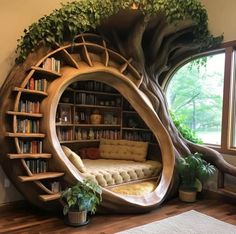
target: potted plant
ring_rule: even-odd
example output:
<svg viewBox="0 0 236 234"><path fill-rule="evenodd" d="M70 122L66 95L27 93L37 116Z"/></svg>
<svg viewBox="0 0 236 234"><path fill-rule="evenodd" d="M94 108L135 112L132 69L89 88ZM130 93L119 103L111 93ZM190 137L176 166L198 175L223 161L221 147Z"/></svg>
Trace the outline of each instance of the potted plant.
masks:
<svg viewBox="0 0 236 234"><path fill-rule="evenodd" d="M98 205L99 205L102 199L101 195L102 191L101 187L91 180L87 179L78 182L74 185L64 190L61 196L61 199L64 207L63 210L64 215L68 215L68 223L71 225L76 226L83 225L87 223L88 223L87 214L89 212L91 212L91 214L94 214Z"/></svg>
<svg viewBox="0 0 236 234"><path fill-rule="evenodd" d="M194 153L196 154L191 154L184 158L181 158L177 165L177 168L180 178L179 196L180 200L188 202L192 202L196 201L196 194L202 190L202 185L210 176L214 174L215 170L215 167L209 163L207 163L203 158L202 160L202 155L198 153Z"/></svg>

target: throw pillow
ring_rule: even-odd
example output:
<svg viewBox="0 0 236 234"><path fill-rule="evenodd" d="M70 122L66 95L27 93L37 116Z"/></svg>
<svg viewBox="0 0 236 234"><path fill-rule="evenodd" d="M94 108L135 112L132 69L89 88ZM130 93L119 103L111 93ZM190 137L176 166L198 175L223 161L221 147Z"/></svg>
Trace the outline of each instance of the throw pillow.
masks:
<svg viewBox="0 0 236 234"><path fill-rule="evenodd" d="M101 157L100 158L100 153L99 148L86 148L86 158L94 160L96 159L100 159Z"/></svg>
<svg viewBox="0 0 236 234"><path fill-rule="evenodd" d="M72 152L72 150L66 146L62 145L61 147L66 156L69 157Z"/></svg>
<svg viewBox="0 0 236 234"><path fill-rule="evenodd" d="M108 159L130 160L141 162L145 161L146 159L147 152L148 148L148 142L133 141L125 140L119 140L101 139L99 148L100 152L101 158Z"/></svg>
<svg viewBox="0 0 236 234"><path fill-rule="evenodd" d="M86 168L83 163L83 162L80 157L80 156L75 153L76 152L71 152L71 153L68 158L71 162L79 171L83 173L86 172Z"/></svg>

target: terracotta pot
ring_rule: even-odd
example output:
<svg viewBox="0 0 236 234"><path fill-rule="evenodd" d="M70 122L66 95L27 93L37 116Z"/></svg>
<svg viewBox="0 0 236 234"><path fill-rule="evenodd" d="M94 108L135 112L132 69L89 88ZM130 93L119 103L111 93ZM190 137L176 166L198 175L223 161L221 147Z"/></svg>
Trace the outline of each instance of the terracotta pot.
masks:
<svg viewBox="0 0 236 234"><path fill-rule="evenodd" d="M68 219L69 223L74 224L72 225L77 225L84 224L87 220L87 211L83 211L79 212L75 211L69 211L68 214Z"/></svg>
<svg viewBox="0 0 236 234"><path fill-rule="evenodd" d="M93 124L101 124L102 116L101 114L91 114L90 117L90 122Z"/></svg>
<svg viewBox="0 0 236 234"><path fill-rule="evenodd" d="M190 202L194 202L196 201L196 197L197 193L196 191L186 191L179 189L179 198L181 201Z"/></svg>

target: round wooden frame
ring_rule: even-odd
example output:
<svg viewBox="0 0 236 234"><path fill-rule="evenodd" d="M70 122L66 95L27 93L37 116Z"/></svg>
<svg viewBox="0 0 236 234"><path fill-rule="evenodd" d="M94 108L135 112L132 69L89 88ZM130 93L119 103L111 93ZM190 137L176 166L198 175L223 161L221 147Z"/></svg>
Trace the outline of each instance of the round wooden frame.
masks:
<svg viewBox="0 0 236 234"><path fill-rule="evenodd" d="M55 120L57 106L61 96L64 91L71 83L82 80L93 80L103 82L115 88L126 98L152 131L158 142L161 150L163 167L162 174L157 188L150 194L139 196L128 196L117 194L103 187L103 200L100 210L104 212L114 211L123 213L138 212L144 212L155 208L164 201L167 195L172 179L175 161L173 146L166 130L163 126L147 97L140 91L139 87L142 82L142 77L136 69L132 66L131 61L126 59L119 54L107 48L105 41L97 35L89 34L83 34L76 38L75 43L60 47L49 53L37 62L35 66L31 66L29 73L21 70L15 73L9 85L3 86L5 89L1 96L4 104L0 114L7 117L0 119L1 131L8 138L2 138L0 142L2 146L6 145L1 162L4 169L16 186L24 195L31 202L43 208L54 209L60 195L54 193L44 185L41 181L53 178L62 177L66 184L70 185L76 181L84 179L82 175L70 162L63 152L56 134ZM23 115L40 119L40 133L36 134L23 134L17 133L17 117ZM19 113L19 104L21 97L26 94L43 98L40 104L40 113L36 115L33 114ZM19 138L43 138L43 151L48 153L36 154L22 154L19 145ZM25 160L28 158L47 158L50 162L50 168L51 172L38 174L33 174L29 169ZM48 77L49 85L46 92L27 90L26 86L30 79L35 73L39 73ZM53 56L63 60L63 64L60 73L46 70L42 68L43 62L48 58ZM8 99L11 95L12 87L15 95L12 99ZM12 116L12 121L9 121L9 116ZM14 152L11 151L15 148Z"/></svg>

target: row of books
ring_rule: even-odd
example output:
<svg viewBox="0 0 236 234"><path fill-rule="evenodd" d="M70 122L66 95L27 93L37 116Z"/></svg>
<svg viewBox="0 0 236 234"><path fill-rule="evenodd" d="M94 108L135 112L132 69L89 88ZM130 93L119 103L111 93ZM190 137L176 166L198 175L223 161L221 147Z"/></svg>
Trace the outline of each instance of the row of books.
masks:
<svg viewBox="0 0 236 234"><path fill-rule="evenodd" d="M87 82L79 81L81 82L77 82L71 86L79 90L97 91L104 92L118 92L115 89L110 86L107 85L101 82L95 81L85 81Z"/></svg>
<svg viewBox="0 0 236 234"><path fill-rule="evenodd" d="M50 181L46 180L44 181L43 182L44 186L46 187L54 193L57 193L61 191L62 189L61 183L58 181Z"/></svg>
<svg viewBox="0 0 236 234"><path fill-rule="evenodd" d="M31 141L24 141L20 140L19 143L20 153L42 153L42 142L41 140Z"/></svg>
<svg viewBox="0 0 236 234"><path fill-rule="evenodd" d="M152 141L152 133L147 132L143 132L129 131L124 131L123 134L123 139L137 141L148 141L148 142Z"/></svg>
<svg viewBox="0 0 236 234"><path fill-rule="evenodd" d="M57 60L53 57L49 58L47 58L44 62L42 67L47 70L49 70L54 71L59 73L60 71L60 60Z"/></svg>
<svg viewBox="0 0 236 234"><path fill-rule="evenodd" d="M75 100L76 104L80 104L93 105L107 106L120 107L121 105L121 100L120 98L115 96L111 98L111 96L109 99L105 98L105 99L100 96L94 94L90 94L81 92L75 96Z"/></svg>
<svg viewBox="0 0 236 234"><path fill-rule="evenodd" d="M29 159L25 160L28 167L32 173L43 173L47 171L48 169L48 164L46 160L40 159Z"/></svg>
<svg viewBox="0 0 236 234"><path fill-rule="evenodd" d="M80 92L80 93L76 95L75 100L77 104L81 104L96 105L98 104L98 97L96 95L84 93Z"/></svg>
<svg viewBox="0 0 236 234"><path fill-rule="evenodd" d="M40 103L39 101L35 101L34 103L34 101L26 100L21 99L19 103L18 110L20 112L35 113L39 113L40 111Z"/></svg>
<svg viewBox="0 0 236 234"><path fill-rule="evenodd" d="M72 129L63 128L57 127L56 132L57 130L57 136L60 142L61 141L69 141L73 139L73 136Z"/></svg>
<svg viewBox="0 0 236 234"><path fill-rule="evenodd" d="M26 86L27 89L33 90L42 91L46 92L47 88L47 80L45 79L36 79L32 77L31 77L29 81Z"/></svg>
<svg viewBox="0 0 236 234"><path fill-rule="evenodd" d="M17 132L24 133L38 133L39 131L39 120L23 119L17 119Z"/></svg>
<svg viewBox="0 0 236 234"><path fill-rule="evenodd" d="M75 131L75 140L98 140L102 138L110 139L114 139L115 140L120 139L120 131L116 130L107 130L109 129L103 130L95 130L91 128L92 129L83 129L77 128Z"/></svg>

